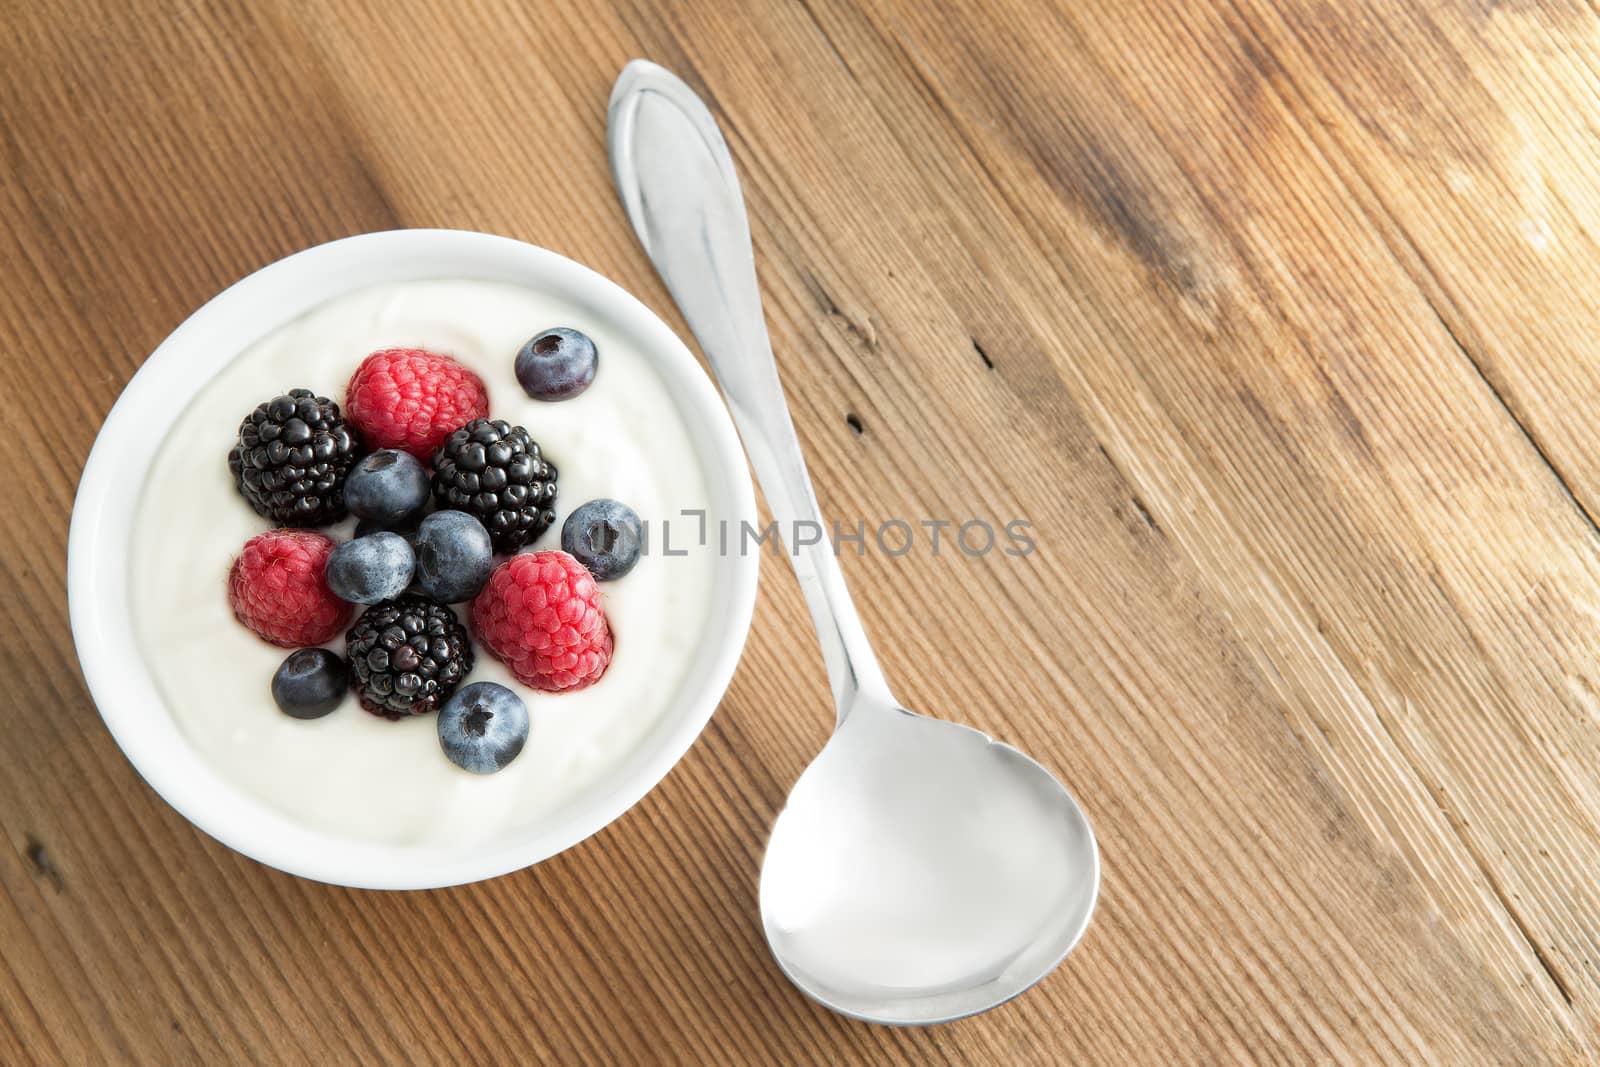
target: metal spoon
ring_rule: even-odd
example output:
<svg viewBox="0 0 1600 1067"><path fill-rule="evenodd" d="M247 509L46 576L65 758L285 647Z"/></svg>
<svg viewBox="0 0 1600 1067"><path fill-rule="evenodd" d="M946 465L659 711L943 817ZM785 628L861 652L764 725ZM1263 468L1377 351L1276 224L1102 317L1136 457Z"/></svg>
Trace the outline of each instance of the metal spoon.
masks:
<svg viewBox="0 0 1600 1067"><path fill-rule="evenodd" d="M1078 804L1049 773L1022 753L967 727L913 715L892 696L873 655L827 539L810 536L824 529L776 370L762 311L746 214L729 152L711 113L687 85L656 64L636 59L623 70L610 97L608 141L614 177L631 224L696 336L725 394L804 591L823 651L838 713L837 731L791 792L768 844L759 886L762 920L769 944L784 973L807 994L836 1011L882 1024L928 1024L990 1009L1028 988L1055 967L1084 933L1098 893L1099 865L1094 835Z"/></svg>

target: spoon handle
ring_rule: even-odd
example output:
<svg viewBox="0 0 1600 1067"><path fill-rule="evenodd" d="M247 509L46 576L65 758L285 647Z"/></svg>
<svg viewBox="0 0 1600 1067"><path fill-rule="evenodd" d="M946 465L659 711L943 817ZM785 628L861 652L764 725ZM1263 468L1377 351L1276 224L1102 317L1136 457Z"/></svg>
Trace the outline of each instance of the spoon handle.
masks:
<svg viewBox="0 0 1600 1067"><path fill-rule="evenodd" d="M615 182L632 226L700 344L723 391L800 582L818 634L841 722L860 696L894 705L849 595L811 485L777 371L762 310L747 216L729 151L709 109L685 83L655 63L635 59L621 72L610 98L608 144Z"/></svg>

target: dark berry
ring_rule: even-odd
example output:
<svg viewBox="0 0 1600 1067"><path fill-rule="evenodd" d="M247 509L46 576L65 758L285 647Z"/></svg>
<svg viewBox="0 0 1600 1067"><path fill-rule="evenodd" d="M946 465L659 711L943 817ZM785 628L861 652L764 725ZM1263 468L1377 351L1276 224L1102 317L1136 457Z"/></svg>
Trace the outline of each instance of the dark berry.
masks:
<svg viewBox="0 0 1600 1067"><path fill-rule="evenodd" d="M472 599L482 588L493 568L493 547L488 532L478 519L463 511L447 510L431 513L419 525L414 542L416 557L415 582L421 594L441 603L456 603Z"/></svg>
<svg viewBox="0 0 1600 1067"><path fill-rule="evenodd" d="M597 369L597 350L592 340L580 331L567 328L552 328L529 340L520 350L515 361L515 375L530 398L547 401L565 400L579 395L592 383Z"/></svg>
<svg viewBox="0 0 1600 1067"><path fill-rule="evenodd" d="M300 649L289 654L274 674L271 684L273 698L282 711L294 718L306 720L320 718L335 709L342 701L349 686L349 670L345 660L326 648L314 647Z"/></svg>
<svg viewBox="0 0 1600 1067"><path fill-rule="evenodd" d="M351 603L374 604L395 598L405 591L412 579L415 561L411 544L398 533L380 531L338 545L328 557L325 574L328 587L336 596Z"/></svg>
<svg viewBox="0 0 1600 1067"><path fill-rule="evenodd" d="M463 687L441 706L437 723L441 749L450 760L465 770L479 774L491 774L505 767L523 750L529 734L529 718L524 702L510 688L491 682L478 682Z"/></svg>
<svg viewBox="0 0 1600 1067"><path fill-rule="evenodd" d="M473 650L465 629L450 609L419 596L408 595L370 607L356 621L347 634L347 656L355 688L363 708L372 713L392 720L433 711L454 692L473 665Z"/></svg>
<svg viewBox="0 0 1600 1067"><path fill-rule="evenodd" d="M385 449L368 454L352 466L345 482L345 502L350 513L378 524L380 528L390 529L421 512L429 499L429 477L421 462L406 452Z"/></svg>
<svg viewBox="0 0 1600 1067"><path fill-rule="evenodd" d="M569 515L563 525L561 535L562 548L581 562L599 582L619 578L630 572L639 560L642 546L642 525L636 513L625 505L610 499L597 499L583 504Z"/></svg>
<svg viewBox="0 0 1600 1067"><path fill-rule="evenodd" d="M360 447L342 418L337 404L306 389L295 389L259 405L241 422L236 443L227 456L238 490L258 513L283 526L311 527L329 524L345 516L344 486L348 470L359 457Z"/></svg>
<svg viewBox="0 0 1600 1067"><path fill-rule="evenodd" d="M554 520L553 507L557 491L555 466L541 458L540 449L525 429L500 420L478 419L449 434L434 456L433 493L440 508L465 511L479 519L487 529L496 552L512 553L542 533Z"/></svg>

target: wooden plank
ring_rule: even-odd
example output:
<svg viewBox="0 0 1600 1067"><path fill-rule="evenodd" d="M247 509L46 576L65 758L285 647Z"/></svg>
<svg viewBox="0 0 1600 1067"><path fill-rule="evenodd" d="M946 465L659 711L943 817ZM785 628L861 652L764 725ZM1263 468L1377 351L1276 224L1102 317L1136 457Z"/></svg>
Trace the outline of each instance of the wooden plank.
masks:
<svg viewBox="0 0 1600 1067"><path fill-rule="evenodd" d="M0 41L1 353L13 402L0 457L35 507L0 510L4 671L17 692L0 765L0 1059L342 1062L852 1062L1579 1061L1600 1055L1600 710L1588 632L1600 597L1593 332L1596 208L1585 165L1599 116L1593 13L1577 5L1162 3L761 4L292 4L148 10L104 3L12 5ZM707 94L725 122L748 195L775 345L826 512L842 519L1031 519L1039 550L1029 557L867 553L844 562L890 675L908 704L1012 739L1062 774L1094 817L1107 865L1102 907L1087 941L1052 978L999 1012L928 1031L874 1029L827 1014L782 981L755 923L755 882L765 830L829 725L822 673L787 565L769 558L748 651L718 718L668 781L607 832L534 870L450 892L373 895L311 884L259 867L199 835L141 784L100 725L76 672L64 607L64 544L72 490L95 427L145 353L192 308L236 276L318 239L397 225L458 225L518 235L590 262L682 326L615 207L602 143L606 92L624 60L640 53L668 62Z"/></svg>

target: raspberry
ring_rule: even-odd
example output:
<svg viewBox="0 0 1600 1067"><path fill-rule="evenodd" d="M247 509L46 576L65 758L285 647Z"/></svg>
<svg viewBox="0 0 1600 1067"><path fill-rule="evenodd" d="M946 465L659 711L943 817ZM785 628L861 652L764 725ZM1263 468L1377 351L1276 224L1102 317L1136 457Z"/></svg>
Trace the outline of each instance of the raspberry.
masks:
<svg viewBox="0 0 1600 1067"><path fill-rule="evenodd" d="M353 607L333 594L325 581L324 568L335 542L320 533L282 529L263 532L246 542L229 572L227 594L229 605L241 623L272 644L290 648L319 645L333 638L349 621Z"/></svg>
<svg viewBox="0 0 1600 1067"><path fill-rule="evenodd" d="M359 431L370 449L392 448L405 451L426 463L448 434L469 422L488 415L488 395L480 378L451 357L420 349L395 349L378 350L367 357L353 374L347 390L345 417Z"/></svg>
<svg viewBox="0 0 1600 1067"><path fill-rule="evenodd" d="M602 609L600 591L591 574L572 556L561 550L517 554L499 566L472 605L472 628L483 647L508 666L519 681L534 688L551 692L583 688L599 680L612 659L613 639Z"/></svg>

